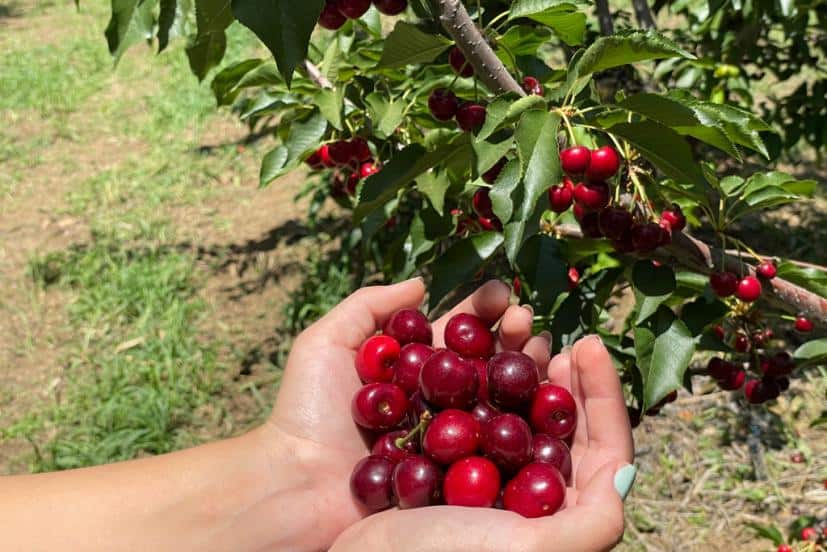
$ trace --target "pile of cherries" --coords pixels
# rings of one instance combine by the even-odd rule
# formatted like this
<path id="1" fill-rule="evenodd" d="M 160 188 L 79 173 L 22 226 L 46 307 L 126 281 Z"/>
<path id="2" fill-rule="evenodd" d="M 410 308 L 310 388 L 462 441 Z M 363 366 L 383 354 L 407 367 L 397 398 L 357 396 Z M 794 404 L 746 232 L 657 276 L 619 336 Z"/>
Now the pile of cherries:
<path id="1" fill-rule="evenodd" d="M 609 181 L 618 173 L 621 163 L 620 156 L 614 148 L 608 145 L 592 150 L 583 146 L 572 146 L 560 152 L 561 169 L 567 174 L 561 183 L 550 188 L 548 194 L 551 211 L 562 213 L 573 207 L 573 212 L 585 236 L 591 238 L 608 238 L 619 253 L 649 253 L 661 246 L 671 244 L 672 232 L 681 232 L 686 227 L 686 218 L 677 203 L 662 212 L 659 223 L 634 214 L 622 205 L 611 205 L 612 197 Z"/>
<path id="2" fill-rule="evenodd" d="M 380 171 L 381 167 L 374 162 L 372 153 L 367 141 L 361 137 L 355 137 L 349 140 L 339 140 L 328 144 L 324 144 L 306 159 L 306 164 L 315 170 L 335 169 L 331 183 L 331 196 L 338 197 L 354 196 L 360 181 Z"/>
<path id="3" fill-rule="evenodd" d="M 337 30 L 343 26 L 348 19 L 357 19 L 363 16 L 368 10 L 371 4 L 371 0 L 326 0 L 325 4 L 318 20 L 318 24 L 322 27 L 329 30 Z M 407 0 L 374 0 L 372 2 L 378 11 L 386 15 L 397 15 L 404 11 L 408 5 Z"/>
<path id="4" fill-rule="evenodd" d="M 356 463 L 349 483 L 354 497 L 372 513 L 394 506 L 405 509 L 441 504 L 472 507 L 498 507 L 529 517 L 551 516 L 563 506 L 572 464 L 567 440 L 572 437 L 577 423 L 576 403 L 566 388 L 542 381 L 541 371 L 532 358 L 518 351 L 495 352 L 495 337 L 487 323 L 472 314 L 457 314 L 448 321 L 444 333 L 446 348 L 432 348 L 432 330 L 424 314 L 410 308 L 393 313 L 380 334 L 368 338 L 359 348 L 354 365 L 363 384 L 352 400 L 352 418 L 373 440 L 371 454 Z"/>

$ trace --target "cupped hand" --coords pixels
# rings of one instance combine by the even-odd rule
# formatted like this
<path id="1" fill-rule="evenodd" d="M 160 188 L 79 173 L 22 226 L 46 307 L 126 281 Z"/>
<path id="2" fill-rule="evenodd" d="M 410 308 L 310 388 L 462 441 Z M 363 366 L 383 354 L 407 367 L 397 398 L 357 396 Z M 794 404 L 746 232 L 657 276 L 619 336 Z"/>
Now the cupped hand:
<path id="1" fill-rule="evenodd" d="M 350 406 L 353 395 L 361 386 L 354 367 L 355 354 L 362 342 L 380 329 L 394 311 L 404 308 L 418 308 L 424 299 L 425 287 L 421 280 L 415 279 L 395 285 L 367 287 L 354 293 L 297 338 L 290 353 L 276 405 L 266 427 L 281 444 L 275 454 L 290 454 L 298 459 L 302 470 L 293 477 L 305 479 L 305 492 L 298 497 L 295 510 L 279 514 L 278 523 L 296 523 L 307 530 L 310 548 L 328 548 L 336 537 L 368 514 L 350 497 L 349 480 L 353 465 L 370 451 L 351 418 Z M 473 313 L 491 324 L 498 322 L 497 350 L 522 350 L 543 367 L 549 362 L 549 339 L 531 334 L 533 312 L 528 308 L 509 304 L 510 290 L 503 282 L 490 281 L 433 324 L 435 347 L 444 346 L 443 335 L 445 325 L 450 317 L 459 312 Z"/>
<path id="2" fill-rule="evenodd" d="M 337 552 L 382 550 L 447 552 L 516 550 L 523 551 L 595 551 L 611 549 L 622 538 L 624 527 L 623 499 L 634 479 L 632 434 L 619 379 L 608 353 L 598 337 L 592 336 L 579 341 L 571 351 L 560 354 L 548 363 L 548 376 L 551 381 L 570 390 L 577 401 L 578 423 L 571 450 L 573 466 L 572 485 L 567 491 L 565 508 L 553 516 L 536 519 L 526 519 L 512 512 L 492 509 L 441 506 L 407 510 L 391 510 L 371 516 L 352 526 L 339 537 L 331 550 Z"/>

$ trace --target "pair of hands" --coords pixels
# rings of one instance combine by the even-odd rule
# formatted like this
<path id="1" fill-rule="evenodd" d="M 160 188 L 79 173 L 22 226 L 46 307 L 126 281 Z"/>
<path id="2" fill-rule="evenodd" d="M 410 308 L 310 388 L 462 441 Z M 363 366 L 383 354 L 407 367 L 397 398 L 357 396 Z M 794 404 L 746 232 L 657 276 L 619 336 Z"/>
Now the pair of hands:
<path id="1" fill-rule="evenodd" d="M 622 499 L 615 485 L 615 474 L 633 460 L 632 435 L 619 379 L 605 347 L 597 337 L 583 338 L 571 350 L 550 358 L 548 336 L 531 336 L 533 312 L 528 308 L 509 304 L 510 289 L 499 281 L 490 281 L 433 324 L 436 347 L 443 346 L 444 327 L 450 317 L 460 312 L 475 314 L 493 325 L 498 320 L 497 350 L 521 350 L 547 369 L 549 380 L 570 390 L 578 403 L 578 425 L 572 445 L 573 481 L 567 492 L 565 509 L 551 517 L 530 520 L 504 510 L 439 506 L 409 510 L 391 510 L 368 516 L 350 496 L 349 479 L 353 465 L 370 451 L 350 416 L 350 400 L 361 384 L 354 370 L 354 355 L 362 342 L 377 331 L 391 314 L 400 308 L 417 308 L 424 299 L 425 287 L 419 278 L 394 285 L 363 288 L 355 293 L 295 339 L 274 411 L 264 429 L 281 444 L 276 454 L 296 457 L 296 477 L 304 478 L 303 491 L 288 518 L 304 527 L 301 549 L 425 551 L 506 550 L 607 550 L 622 538 L 624 521 Z"/>

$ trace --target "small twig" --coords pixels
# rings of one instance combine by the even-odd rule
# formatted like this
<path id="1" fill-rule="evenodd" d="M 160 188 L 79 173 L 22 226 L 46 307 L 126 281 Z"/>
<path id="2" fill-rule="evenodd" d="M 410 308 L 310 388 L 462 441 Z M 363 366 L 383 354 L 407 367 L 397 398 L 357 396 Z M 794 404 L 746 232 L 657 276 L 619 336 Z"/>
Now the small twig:
<path id="1" fill-rule="evenodd" d="M 649 7 L 647 0 L 632 0 L 632 4 L 640 27 L 647 30 L 656 28 L 656 24 Z"/>
<path id="2" fill-rule="evenodd" d="M 606 36 L 614 34 L 614 27 L 608 2 L 608 0 L 596 0 L 596 6 L 601 35 Z"/>
<path id="3" fill-rule="evenodd" d="M 325 75 L 322 74 L 318 67 L 308 60 L 306 58 L 302 65 L 305 72 L 308 78 L 321 88 L 328 89 L 333 89 L 334 86 Z"/>

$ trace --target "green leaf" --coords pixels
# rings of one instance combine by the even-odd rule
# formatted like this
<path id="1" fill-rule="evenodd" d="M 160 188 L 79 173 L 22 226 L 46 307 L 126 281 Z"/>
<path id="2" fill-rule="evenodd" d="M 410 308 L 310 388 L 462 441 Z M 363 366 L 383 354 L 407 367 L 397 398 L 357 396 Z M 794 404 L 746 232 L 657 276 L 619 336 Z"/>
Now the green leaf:
<path id="1" fill-rule="evenodd" d="M 304 120 L 298 121 L 292 123 L 286 144 L 289 152 L 289 160 L 294 161 L 298 161 L 308 150 L 316 148 L 327 130 L 327 122 L 324 116 L 318 111 L 314 111 L 312 115 Z"/>
<path id="2" fill-rule="evenodd" d="M 344 103 L 344 89 L 340 87 L 335 89 L 321 89 L 315 95 L 315 102 L 322 114 L 332 126 L 339 130 L 343 130 L 342 115 L 342 111 Z"/>
<path id="3" fill-rule="evenodd" d="M 191 70 L 199 80 L 203 80 L 209 71 L 219 63 L 223 57 L 226 50 L 227 43 L 225 34 L 222 30 L 221 32 L 211 32 L 196 38 L 186 47 L 186 52 Z"/>
<path id="4" fill-rule="evenodd" d="M 708 298 L 701 296 L 683 306 L 681 313 L 681 318 L 684 322 L 692 335 L 697 336 L 701 335 L 709 325 L 722 319 L 730 310 L 726 304 L 716 299 Z"/>
<path id="5" fill-rule="evenodd" d="M 511 6 L 509 20 L 525 17 L 538 22 L 552 29 L 562 41 L 569 45 L 577 45 L 583 42 L 586 26 L 586 14 L 578 11 L 577 6 L 585 3 L 571 0 L 516 0 Z"/>
<path id="6" fill-rule="evenodd" d="M 638 365 L 643 381 L 643 410 L 646 410 L 657 403 L 672 391 L 681 387 L 685 372 L 696 349 L 695 341 L 685 324 L 680 320 L 666 307 L 660 307 L 655 316 L 649 319 L 648 325 L 636 327 L 634 333 L 636 351 L 638 359 Z"/>
<path id="7" fill-rule="evenodd" d="M 311 34 L 315 27 L 325 2 L 324 0 L 303 0 L 299 2 L 292 0 L 232 0 L 232 11 L 237 19 L 256 34 L 274 56 L 280 72 L 289 88 L 294 70 L 306 57 Z"/>
<path id="8" fill-rule="evenodd" d="M 105 34 L 110 52 L 117 62 L 126 50 L 137 43 L 149 40 L 153 37 L 155 24 L 154 9 L 157 4 L 158 0 L 111 0 L 111 16 Z"/>
<path id="9" fill-rule="evenodd" d="M 659 123 L 648 120 L 640 122 L 618 124 L 611 127 L 611 132 L 628 140 L 652 163 L 667 176 L 681 182 L 696 184 L 705 183 L 705 179 L 698 163 L 694 160 L 691 149 L 687 141 L 673 130 Z"/>
<path id="10" fill-rule="evenodd" d="M 789 281 L 823 297 L 827 297 L 827 273 L 813 268 L 807 268 L 799 266 L 789 262 L 783 262 L 778 265 L 778 277 Z"/>
<path id="11" fill-rule="evenodd" d="M 445 194 L 452 183 L 444 171 L 432 171 L 419 175 L 416 179 L 416 187 L 429 201 L 436 212 L 440 215 L 444 214 Z"/>
<path id="12" fill-rule="evenodd" d="M 796 360 L 811 362 L 817 362 L 827 358 L 827 338 L 822 338 L 805 343 L 798 348 L 793 355 Z"/>
<path id="13" fill-rule="evenodd" d="M 478 132 L 476 136 L 476 141 L 483 141 L 487 139 L 499 129 L 514 122 L 525 112 L 531 109 L 543 108 L 547 105 L 543 97 L 531 95 L 519 98 L 513 95 L 499 98 L 493 101 L 486 109 L 486 119 L 484 125 Z"/>
<path id="14" fill-rule="evenodd" d="M 531 303 L 538 312 L 545 313 L 550 312 L 558 297 L 568 290 L 569 283 L 568 276 L 568 264 L 562 255 L 560 244 L 556 239 L 546 235 L 536 235 L 528 239 L 519 253 L 517 264 L 521 273 L 531 285 Z"/>
<path id="15" fill-rule="evenodd" d="M 382 49 L 382 56 L 376 68 L 387 68 L 402 67 L 415 64 L 431 62 L 453 43 L 440 35 L 427 33 L 410 23 L 399 21 L 386 39 Z"/>
<path id="16" fill-rule="evenodd" d="M 521 181 L 521 172 L 520 161 L 516 159 L 511 159 L 503 169 L 492 187 L 489 195 L 492 202 L 492 207 L 495 214 L 504 224 L 510 222 L 514 211 L 513 207 L 515 198 L 514 193 Z"/>
<path id="17" fill-rule="evenodd" d="M 266 154 L 262 161 L 259 180 L 260 186 L 264 186 L 285 173 L 285 167 L 288 157 L 288 150 L 286 146 L 280 145 Z"/>
<path id="18" fill-rule="evenodd" d="M 394 156 L 385 166 L 383 170 L 365 180 L 358 192 L 358 203 L 354 211 L 354 219 L 357 223 L 369 213 L 382 205 L 395 196 L 399 190 L 427 171 L 439 164 L 450 161 L 452 157 L 466 154 L 471 149 L 466 135 L 462 135 L 456 142 L 444 145 L 433 151 L 427 151 L 421 146 L 417 144 L 410 145 Z"/>
<path id="19" fill-rule="evenodd" d="M 237 85 L 243 77 L 263 64 L 265 61 L 258 59 L 249 59 L 231 64 L 215 75 L 211 83 L 211 88 L 219 106 L 232 104 L 238 94 L 239 89 Z"/>
<path id="20" fill-rule="evenodd" d="M 744 524 L 753 529 L 758 536 L 765 538 L 773 542 L 773 544 L 777 546 L 783 544 L 785 540 L 782 532 L 776 527 L 772 525 L 764 525 L 753 522 L 747 522 Z"/>
<path id="21" fill-rule="evenodd" d="M 503 236 L 495 232 L 484 232 L 472 236 L 454 244 L 432 264 L 432 277 L 430 289 L 429 304 L 432 310 L 444 296 L 460 284 L 473 280 L 474 276 L 489 258 L 491 258 L 503 243 Z"/>
<path id="22" fill-rule="evenodd" d="M 510 151 L 513 146 L 513 139 L 510 137 L 498 143 L 494 143 L 486 141 L 473 141 L 472 146 L 476 160 L 476 169 L 479 174 L 483 174 L 490 169 L 506 155 Z"/>
<path id="23" fill-rule="evenodd" d="M 645 295 L 650 296 L 657 296 L 668 295 L 674 292 L 676 288 L 676 278 L 673 270 L 669 267 L 664 265 L 656 266 L 649 260 L 640 260 L 635 263 L 632 270 L 632 282 L 635 287 Z"/>
<path id="24" fill-rule="evenodd" d="M 379 93 L 373 92 L 364 99 L 368 107 L 368 111 L 373 123 L 375 134 L 380 138 L 387 138 L 392 135 L 403 119 L 405 106 L 404 101 L 397 101 L 389 100 Z"/>
<path id="25" fill-rule="evenodd" d="M 160 10 L 158 20 L 158 28 L 157 32 L 158 42 L 158 53 L 164 52 L 171 40 L 176 38 L 185 37 L 191 33 L 189 22 L 189 15 L 193 9 L 192 0 L 160 0 Z"/>
<path id="26" fill-rule="evenodd" d="M 498 51 L 508 52 L 502 57 L 509 58 L 508 54 L 515 56 L 534 56 L 541 45 L 549 40 L 551 33 L 544 28 L 525 25 L 516 25 L 509 28 L 497 41 Z"/>

